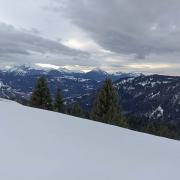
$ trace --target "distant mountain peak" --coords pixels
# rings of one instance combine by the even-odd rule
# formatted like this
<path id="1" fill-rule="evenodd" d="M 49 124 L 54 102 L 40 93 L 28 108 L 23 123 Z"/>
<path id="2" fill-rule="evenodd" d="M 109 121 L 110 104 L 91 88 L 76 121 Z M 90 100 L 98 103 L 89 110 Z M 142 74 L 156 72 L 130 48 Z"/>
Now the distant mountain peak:
<path id="1" fill-rule="evenodd" d="M 138 77 L 144 75 L 142 73 L 136 72 L 116 72 L 111 74 L 115 76 L 121 76 L 119 75 L 123 76 L 123 75 L 131 77 Z"/>
<path id="2" fill-rule="evenodd" d="M 14 72 L 18 74 L 24 75 L 28 73 L 27 72 L 32 68 L 28 65 L 24 64 L 22 65 L 14 65 L 4 66 L 6 67 L 2 70 L 5 72 Z"/>
<path id="3" fill-rule="evenodd" d="M 99 73 L 108 74 L 107 72 L 102 69 L 98 67 L 97 67 L 93 69 L 89 72 L 95 72 Z"/>

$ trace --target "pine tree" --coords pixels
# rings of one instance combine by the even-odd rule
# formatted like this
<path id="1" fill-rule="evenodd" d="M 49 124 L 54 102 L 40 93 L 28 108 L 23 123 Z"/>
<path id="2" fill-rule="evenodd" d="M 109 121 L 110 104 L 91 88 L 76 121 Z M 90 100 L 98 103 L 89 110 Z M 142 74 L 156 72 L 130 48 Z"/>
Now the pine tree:
<path id="1" fill-rule="evenodd" d="M 33 91 L 30 102 L 30 105 L 33 107 L 44 109 L 50 110 L 54 109 L 52 107 L 52 101 L 49 89 L 47 85 L 46 79 L 44 77 L 40 77 L 37 81 L 37 83 Z"/>
<path id="2" fill-rule="evenodd" d="M 64 113 L 65 111 L 64 104 L 62 98 L 61 92 L 60 88 L 58 88 L 56 94 L 56 96 L 54 106 L 54 110 L 57 112 Z"/>
<path id="3" fill-rule="evenodd" d="M 84 118 L 85 116 L 83 111 L 80 105 L 78 104 L 80 103 L 75 103 L 77 104 L 73 104 L 75 105 L 73 106 L 71 111 L 71 115 L 78 117 Z"/>
<path id="4" fill-rule="evenodd" d="M 112 82 L 110 79 L 106 79 L 99 93 L 94 105 L 93 110 L 91 115 L 92 119 L 97 121 L 114 125 L 120 126 L 127 127 L 127 124 L 125 119 L 120 112 L 119 107 L 117 96 L 117 94 L 112 84 Z"/>

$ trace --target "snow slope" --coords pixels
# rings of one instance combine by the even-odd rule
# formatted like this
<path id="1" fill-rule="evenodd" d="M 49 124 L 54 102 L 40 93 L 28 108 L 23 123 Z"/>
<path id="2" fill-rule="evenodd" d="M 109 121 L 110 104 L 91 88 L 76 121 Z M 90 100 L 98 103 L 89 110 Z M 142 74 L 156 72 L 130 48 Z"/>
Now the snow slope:
<path id="1" fill-rule="evenodd" d="M 0 98 L 0 179 L 5 180 L 180 180 L 180 142 L 135 132 L 124 129 L 69 116 L 51 112 L 25 107 L 14 102 L 4 100 Z"/>

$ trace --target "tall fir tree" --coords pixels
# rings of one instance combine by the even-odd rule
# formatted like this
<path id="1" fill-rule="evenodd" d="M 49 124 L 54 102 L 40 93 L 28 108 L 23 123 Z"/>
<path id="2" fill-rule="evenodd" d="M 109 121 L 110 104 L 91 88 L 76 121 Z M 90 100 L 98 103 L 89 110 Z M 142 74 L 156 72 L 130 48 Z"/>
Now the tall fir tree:
<path id="1" fill-rule="evenodd" d="M 40 77 L 37 81 L 37 83 L 33 91 L 30 102 L 30 105 L 33 107 L 49 110 L 52 110 L 53 109 L 52 105 L 52 101 L 49 89 L 45 78 L 44 77 Z"/>
<path id="2" fill-rule="evenodd" d="M 65 111 L 65 109 L 62 97 L 60 88 L 58 88 L 56 94 L 56 96 L 54 106 L 54 110 L 57 112 L 64 113 Z"/>
<path id="3" fill-rule="evenodd" d="M 106 79 L 100 91 L 96 100 L 91 114 L 91 118 L 94 120 L 105 123 L 120 126 L 127 127 L 127 123 L 125 119 L 122 115 L 119 107 L 117 94 L 110 79 Z"/>
<path id="4" fill-rule="evenodd" d="M 79 104 L 80 103 L 75 103 L 77 104 L 74 104 L 71 110 L 71 115 L 78 117 L 84 118 L 85 116 L 84 112 Z"/>

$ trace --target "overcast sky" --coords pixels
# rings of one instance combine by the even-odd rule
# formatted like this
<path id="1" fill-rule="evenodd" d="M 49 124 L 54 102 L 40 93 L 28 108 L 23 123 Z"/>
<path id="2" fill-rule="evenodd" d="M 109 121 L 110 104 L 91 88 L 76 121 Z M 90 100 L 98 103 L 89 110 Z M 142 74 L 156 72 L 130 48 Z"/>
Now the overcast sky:
<path id="1" fill-rule="evenodd" d="M 41 63 L 80 69 L 85 70 L 91 69 L 95 67 L 99 67 L 108 71 L 136 71 L 146 73 L 154 73 L 176 75 L 180 75 L 180 13 L 179 9 L 180 5 L 180 0 L 147 0 L 0 0 L 0 64 L 5 65 L 13 63 Z"/>

